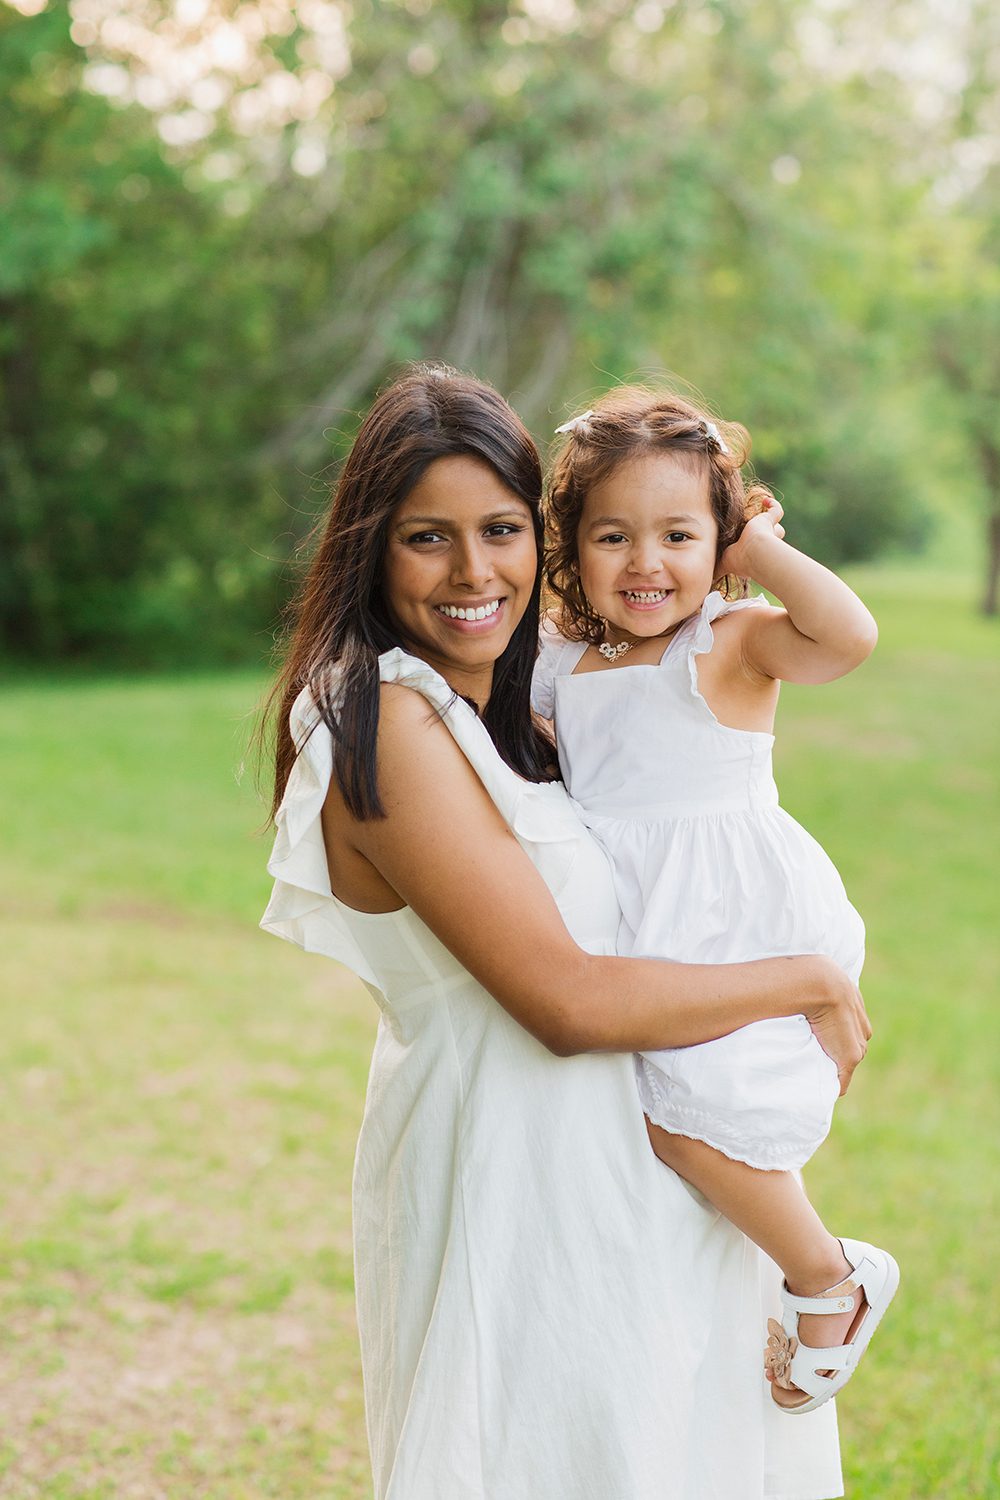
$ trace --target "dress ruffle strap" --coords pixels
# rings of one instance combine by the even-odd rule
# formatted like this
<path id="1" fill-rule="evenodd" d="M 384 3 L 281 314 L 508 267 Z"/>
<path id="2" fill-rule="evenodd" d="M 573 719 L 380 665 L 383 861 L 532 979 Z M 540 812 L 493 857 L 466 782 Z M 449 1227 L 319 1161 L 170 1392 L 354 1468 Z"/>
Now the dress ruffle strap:
<path id="1" fill-rule="evenodd" d="M 586 644 L 568 641 L 548 618 L 542 618 L 539 634 L 539 654 L 535 664 L 532 681 L 531 702 L 534 712 L 546 719 L 553 719 L 555 712 L 555 680 L 568 669 L 568 662 L 564 660 L 566 653 L 570 653 L 569 660 L 574 667 L 586 648 Z"/>
<path id="2" fill-rule="evenodd" d="M 299 747 L 276 818 L 276 835 L 267 868 L 276 883 L 260 927 L 310 950 L 342 961 L 372 987 L 379 988 L 379 981 L 351 930 L 360 923 L 391 920 L 400 913 L 365 914 L 345 906 L 331 891 L 320 816 L 333 772 L 333 741 L 308 688 L 303 688 L 292 708 L 289 721 L 294 743 Z M 419 691 L 438 712 L 522 846 L 534 844 L 565 845 L 564 876 L 571 866 L 582 830 L 560 786 L 532 784 L 521 779 L 500 758 L 486 728 L 475 712 L 427 663 L 396 648 L 379 657 L 380 678 Z"/>
<path id="3" fill-rule="evenodd" d="M 344 963 L 367 984 L 378 991 L 380 984 L 350 926 L 359 915 L 346 909 L 331 892 L 321 821 L 321 812 L 332 773 L 332 741 L 327 727 L 320 719 L 310 691 L 304 688 L 291 709 L 290 722 L 293 740 L 299 748 L 276 819 L 276 835 L 267 868 L 275 883 L 269 903 L 260 923 L 261 928 L 298 945 L 306 951 L 320 953 Z"/>
<path id="4" fill-rule="evenodd" d="M 714 621 L 724 616 L 741 610 L 769 607 L 766 599 L 761 594 L 738 600 L 727 600 L 719 591 L 715 590 L 708 594 L 696 619 L 690 627 L 691 633 L 686 652 L 691 695 L 700 701 L 704 701 L 699 688 L 696 658 L 711 653 L 715 639 L 712 627 Z"/>
<path id="5" fill-rule="evenodd" d="M 447 682 L 425 662 L 396 648 L 380 656 L 380 674 L 382 682 L 395 682 L 420 692 L 434 705 L 520 844 L 567 844 L 567 873 L 581 835 L 580 825 L 560 784 L 529 782 L 518 776 L 500 757 L 486 727 L 473 708 L 453 690 Z"/>
<path id="6" fill-rule="evenodd" d="M 419 692 L 436 708 L 505 820 L 515 832 L 533 841 L 552 842 L 555 837 L 550 816 L 539 817 L 535 785 L 522 780 L 501 759 L 485 725 L 470 704 L 460 697 L 441 676 L 423 661 L 397 648 L 383 654 L 379 659 L 381 681 L 396 683 Z"/>

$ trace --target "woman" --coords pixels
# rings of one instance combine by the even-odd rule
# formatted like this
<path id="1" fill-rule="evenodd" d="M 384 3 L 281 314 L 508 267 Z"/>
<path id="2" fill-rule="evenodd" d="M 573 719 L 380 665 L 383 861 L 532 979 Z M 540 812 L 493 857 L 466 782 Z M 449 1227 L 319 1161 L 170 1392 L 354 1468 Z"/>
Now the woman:
<path id="1" fill-rule="evenodd" d="M 288 662 L 277 688 L 275 889 L 262 926 L 345 963 L 363 979 L 382 1010 L 353 1182 L 358 1318 L 377 1500 L 816 1500 L 841 1493 L 833 1405 L 793 1423 L 772 1409 L 760 1371 L 759 1328 L 778 1291 L 771 1263 L 651 1154 L 633 1079 L 632 1051 L 701 1042 L 765 1017 L 805 1013 L 848 1081 L 870 1034 L 858 992 L 828 960 L 807 957 L 710 968 L 613 957 L 618 915 L 607 865 L 554 777 L 553 750 L 531 718 L 528 697 L 538 627 L 541 473 L 531 437 L 490 387 L 441 369 L 416 369 L 376 401 L 345 464 L 301 599 Z"/>

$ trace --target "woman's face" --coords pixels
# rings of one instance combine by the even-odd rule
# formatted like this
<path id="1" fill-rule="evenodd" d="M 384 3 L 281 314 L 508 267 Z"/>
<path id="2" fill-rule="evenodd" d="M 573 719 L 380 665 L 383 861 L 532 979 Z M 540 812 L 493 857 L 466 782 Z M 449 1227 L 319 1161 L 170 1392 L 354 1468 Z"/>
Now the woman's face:
<path id="1" fill-rule="evenodd" d="M 530 600 L 539 563 L 530 507 L 505 485 L 487 463 L 466 454 L 434 460 L 389 522 L 382 591 L 390 612 L 408 646 L 454 686 L 483 705 L 489 697 L 493 665 L 505 649 Z"/>

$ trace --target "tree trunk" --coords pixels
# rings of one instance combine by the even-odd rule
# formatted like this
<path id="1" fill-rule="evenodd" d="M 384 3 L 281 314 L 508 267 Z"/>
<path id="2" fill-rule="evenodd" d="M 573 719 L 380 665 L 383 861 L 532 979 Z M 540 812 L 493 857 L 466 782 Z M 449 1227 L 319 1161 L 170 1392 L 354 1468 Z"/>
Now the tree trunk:
<path id="1" fill-rule="evenodd" d="M 1000 448 L 992 440 L 981 440 L 979 445 L 981 462 L 990 504 L 992 508 L 987 518 L 987 577 L 982 609 L 986 616 L 996 616 L 998 612 L 1000 585 Z"/>
<path id="2" fill-rule="evenodd" d="M 988 616 L 996 616 L 998 611 L 1000 588 L 1000 510 L 990 515 L 987 522 L 988 545 L 987 568 L 987 581 L 983 604 L 983 613 Z"/>

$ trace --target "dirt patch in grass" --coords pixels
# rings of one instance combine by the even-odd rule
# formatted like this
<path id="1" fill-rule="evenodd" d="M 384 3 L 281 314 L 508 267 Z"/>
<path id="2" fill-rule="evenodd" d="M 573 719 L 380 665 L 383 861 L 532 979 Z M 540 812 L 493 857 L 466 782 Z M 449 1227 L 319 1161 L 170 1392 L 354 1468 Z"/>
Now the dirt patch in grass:
<path id="1" fill-rule="evenodd" d="M 273 1495 L 285 1500 L 363 1500 L 370 1492 L 353 1296 L 349 1191 L 351 1164 L 375 1019 L 370 997 L 334 966 L 311 963 L 295 950 L 223 922 L 148 919 L 129 903 L 113 904 L 111 920 L 23 919 L 0 927 L 7 996 L 0 1059 L 8 1085 L 0 1105 L 5 1166 L 0 1237 L 0 1402 L 4 1409 L 0 1494 L 13 1500 L 68 1497 L 221 1500 Z M 24 1008 L 14 998 L 30 990 L 40 1003 Z"/>
<path id="2" fill-rule="evenodd" d="M 3 1495 L 47 1495 L 68 1484 L 67 1493 L 150 1496 L 261 1494 L 362 1496 L 367 1493 L 357 1372 L 347 1352 L 355 1340 L 353 1320 L 343 1299 L 316 1287 L 298 1296 L 296 1306 L 267 1316 L 230 1316 L 213 1309 L 158 1305 L 129 1293 L 95 1300 L 85 1282 L 66 1286 L 66 1305 L 25 1310 L 11 1322 L 0 1355 L 0 1386 L 4 1391 L 6 1449 L 0 1468 Z"/>

